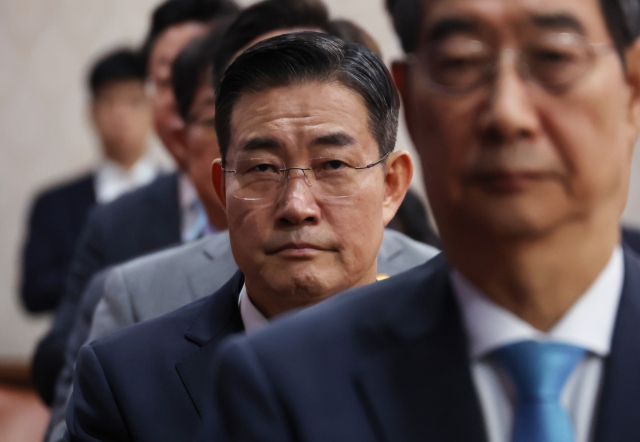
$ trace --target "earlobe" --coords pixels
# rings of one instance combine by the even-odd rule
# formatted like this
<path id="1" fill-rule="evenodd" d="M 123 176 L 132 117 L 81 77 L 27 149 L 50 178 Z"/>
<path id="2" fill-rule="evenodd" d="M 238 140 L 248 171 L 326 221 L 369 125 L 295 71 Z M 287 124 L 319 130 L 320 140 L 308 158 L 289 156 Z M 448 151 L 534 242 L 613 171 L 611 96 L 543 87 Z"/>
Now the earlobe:
<path id="1" fill-rule="evenodd" d="M 217 196 L 222 206 L 226 210 L 226 184 L 224 174 L 221 163 L 222 163 L 221 159 L 216 159 L 212 164 L 211 175 L 212 183 Z"/>
<path id="2" fill-rule="evenodd" d="M 392 153 L 389 157 L 386 164 L 385 187 L 385 194 L 383 204 L 383 218 L 385 226 L 392 220 L 405 197 L 411 182 L 413 175 L 413 161 L 407 151 L 398 151 Z"/>

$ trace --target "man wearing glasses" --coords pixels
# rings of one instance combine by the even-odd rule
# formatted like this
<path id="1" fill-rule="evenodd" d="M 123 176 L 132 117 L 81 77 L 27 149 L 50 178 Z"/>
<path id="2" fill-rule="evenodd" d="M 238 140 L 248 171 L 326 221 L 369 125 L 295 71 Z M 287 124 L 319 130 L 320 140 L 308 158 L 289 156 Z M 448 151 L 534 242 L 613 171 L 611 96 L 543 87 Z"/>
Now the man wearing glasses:
<path id="1" fill-rule="evenodd" d="M 215 115 L 221 158 L 212 165 L 215 189 L 226 210 L 233 257 L 241 270 L 218 292 L 172 313 L 102 337 L 80 350 L 67 420 L 70 441 L 109 440 L 127 441 L 190 440 L 212 405 L 213 354 L 221 340 L 232 333 L 256 331 L 284 312 L 313 305 L 350 288 L 372 283 L 377 280 L 377 256 L 384 237 L 395 234 L 383 231 L 401 203 L 411 181 L 413 164 L 407 152 L 394 152 L 400 100 L 383 63 L 370 50 L 325 35 L 321 39 L 334 51 L 311 67 L 303 64 L 291 75 L 287 59 L 264 58 L 257 63 L 241 54 L 229 70 L 241 76 L 263 68 L 261 83 L 221 82 Z M 434 248 L 417 249 L 405 238 L 394 254 L 405 254 L 405 267 L 410 255 L 434 256 Z M 305 53 L 310 33 L 280 37 L 282 41 L 299 38 L 298 52 Z"/>
<path id="2" fill-rule="evenodd" d="M 346 293 L 298 316 L 287 318 L 262 332 L 229 342 L 220 349 L 214 394 L 231 440 L 236 441 L 508 441 L 627 441 L 640 439 L 640 377 L 640 260 L 620 245 L 619 219 L 626 202 L 633 148 L 640 129 L 640 48 L 633 38 L 638 6 L 637 1 L 581 0 L 397 0 L 389 5 L 409 57 L 393 69 L 405 103 L 408 128 L 421 156 L 426 185 L 441 235 L 444 255 L 399 277 Z M 250 412 L 251 425 L 244 424 Z"/>

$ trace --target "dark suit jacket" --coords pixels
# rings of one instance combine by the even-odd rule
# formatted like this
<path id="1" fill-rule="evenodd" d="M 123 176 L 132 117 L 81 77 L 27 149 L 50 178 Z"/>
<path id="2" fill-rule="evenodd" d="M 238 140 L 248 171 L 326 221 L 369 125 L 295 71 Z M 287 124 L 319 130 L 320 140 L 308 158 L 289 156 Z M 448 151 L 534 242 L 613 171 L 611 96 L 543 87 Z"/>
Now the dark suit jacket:
<path id="1" fill-rule="evenodd" d="M 75 246 L 90 209 L 96 202 L 94 184 L 94 174 L 91 173 L 61 185 L 46 190 L 37 196 L 30 212 L 27 236 L 22 256 L 21 295 L 23 303 L 29 312 L 44 312 L 54 310 L 60 301 Z"/>
<path id="2" fill-rule="evenodd" d="M 244 337 L 232 338 L 219 348 L 213 394 L 232 442 L 257 441 L 392 441 L 403 442 L 420 441 L 486 441 L 483 417 L 471 375 L 466 337 L 450 283 L 449 266 L 441 255 L 421 266 L 382 282 L 345 293 L 305 311 L 279 321 L 263 331 Z M 640 427 L 637 422 L 640 409 L 640 260 L 631 252 L 625 250 L 625 281 L 613 337 L 611 356 L 606 360 L 602 392 L 595 421 L 595 442 L 640 441 Z M 210 416 L 209 421 L 219 420 L 220 416 Z"/>
<path id="3" fill-rule="evenodd" d="M 211 404 L 213 354 L 221 340 L 229 335 L 243 330 L 238 303 L 238 296 L 244 282 L 244 276 L 239 272 L 214 295 L 199 300 L 165 316 L 138 324 L 107 335 L 81 348 L 78 359 L 72 397 L 67 412 L 68 438 L 72 441 L 189 441 L 201 426 L 201 415 Z"/>
<path id="4" fill-rule="evenodd" d="M 63 298 L 57 311 L 52 329 L 39 344 L 33 362 L 33 378 L 35 386 L 45 402 L 50 405 L 53 397 L 55 382 L 62 367 L 67 339 L 74 323 L 84 288 L 94 274 L 108 266 L 179 243 L 181 239 L 180 228 L 180 211 L 178 191 L 178 179 L 176 174 L 170 174 L 158 178 L 152 183 L 124 195 L 111 203 L 95 207 L 91 212 L 77 245 L 67 281 Z"/>

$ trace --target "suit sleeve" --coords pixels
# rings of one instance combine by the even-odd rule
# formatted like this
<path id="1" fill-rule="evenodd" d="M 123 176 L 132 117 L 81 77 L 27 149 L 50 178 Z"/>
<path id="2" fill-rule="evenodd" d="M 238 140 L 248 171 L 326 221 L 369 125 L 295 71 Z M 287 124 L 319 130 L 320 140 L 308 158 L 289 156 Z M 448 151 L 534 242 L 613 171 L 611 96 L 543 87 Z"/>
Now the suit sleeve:
<path id="1" fill-rule="evenodd" d="M 233 339 L 224 344 L 219 351 L 215 365 L 214 373 L 215 381 L 215 407 L 220 416 L 204 416 L 205 428 L 212 429 L 220 420 L 228 440 L 234 442 L 278 442 L 293 441 L 289 426 L 270 383 L 253 351 L 246 343 L 240 344 Z M 214 434 L 213 430 L 209 431 Z"/>
<path id="2" fill-rule="evenodd" d="M 54 323 L 50 331 L 39 343 L 35 353 L 32 365 L 34 383 L 38 392 L 46 404 L 51 404 L 53 400 L 55 384 L 64 364 L 64 352 L 66 348 L 68 338 L 74 326 L 82 296 L 85 287 L 94 273 L 104 267 L 104 258 L 100 252 L 102 239 L 94 216 L 91 216 L 79 241 L 73 261 L 63 297 L 54 319 Z M 92 215 L 96 214 L 94 209 Z"/>
<path id="3" fill-rule="evenodd" d="M 119 408 L 99 359 L 91 345 L 85 345 L 80 351 L 77 363 L 72 395 L 66 412 L 67 430 L 64 440 L 83 442 L 116 442 L 130 441 L 131 437 L 121 414 Z"/>
<path id="4" fill-rule="evenodd" d="M 79 314 L 68 340 L 64 358 L 64 365 L 55 387 L 55 395 L 51 410 L 51 416 L 49 426 L 45 440 L 49 442 L 59 442 L 66 428 L 65 419 L 65 413 L 72 387 L 77 357 L 80 349 L 87 340 L 94 311 L 98 300 L 102 298 L 105 280 L 109 274 L 109 270 L 103 270 L 92 279 L 83 295 Z"/>
<path id="5" fill-rule="evenodd" d="M 35 313 L 53 310 L 58 304 L 62 295 L 66 276 L 68 271 L 68 263 L 65 259 L 60 249 L 59 239 L 52 230 L 54 223 L 54 215 L 50 209 L 50 205 L 46 198 L 40 197 L 35 202 L 29 218 L 29 227 L 22 257 L 21 295 L 23 303 L 27 310 Z"/>
<path id="6" fill-rule="evenodd" d="M 115 267 L 106 280 L 104 286 L 104 293 L 95 310 L 87 342 L 90 342 L 104 335 L 133 324 L 137 322 L 134 313 L 130 294 L 124 273 L 121 267 Z"/>

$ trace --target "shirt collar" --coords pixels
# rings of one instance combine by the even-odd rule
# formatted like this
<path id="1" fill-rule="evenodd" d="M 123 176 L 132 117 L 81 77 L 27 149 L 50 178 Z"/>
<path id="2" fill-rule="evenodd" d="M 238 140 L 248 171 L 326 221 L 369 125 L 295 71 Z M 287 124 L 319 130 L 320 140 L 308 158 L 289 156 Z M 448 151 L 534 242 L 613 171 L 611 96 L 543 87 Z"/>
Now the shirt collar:
<path id="1" fill-rule="evenodd" d="M 246 286 L 244 283 L 239 296 L 239 303 L 241 318 L 245 328 L 245 332 L 249 333 L 261 329 L 270 323 L 268 319 L 255 307 L 247 293 Z"/>
<path id="2" fill-rule="evenodd" d="M 109 202 L 115 199 L 122 194 L 135 188 L 149 183 L 156 177 L 160 170 L 159 165 L 147 155 L 139 159 L 131 168 L 127 170 L 123 168 L 117 163 L 107 158 L 102 161 L 98 167 L 95 174 L 96 200 L 101 204 Z"/>
<path id="3" fill-rule="evenodd" d="M 493 302 L 475 287 L 461 274 L 454 269 L 451 276 L 454 294 L 460 307 L 464 325 L 466 329 L 472 358 L 478 359 L 507 344 L 524 340 L 536 340 L 560 342 L 579 346 L 602 357 L 609 355 L 615 321 L 624 279 L 624 261 L 622 249 L 619 245 L 614 251 L 608 263 L 593 283 L 548 334 L 540 331 L 507 310 Z"/>

